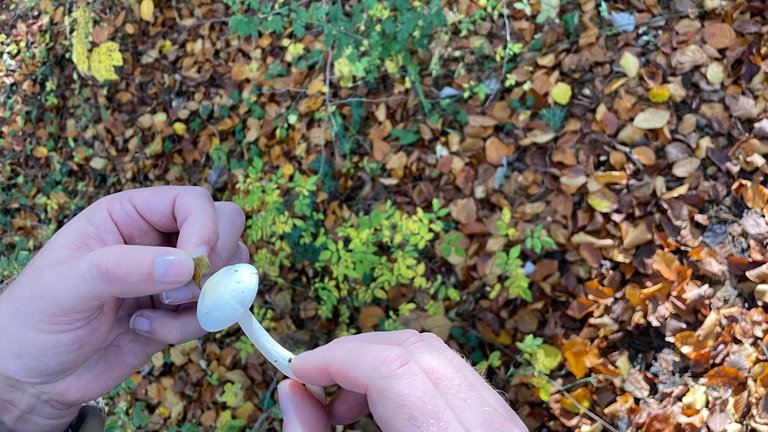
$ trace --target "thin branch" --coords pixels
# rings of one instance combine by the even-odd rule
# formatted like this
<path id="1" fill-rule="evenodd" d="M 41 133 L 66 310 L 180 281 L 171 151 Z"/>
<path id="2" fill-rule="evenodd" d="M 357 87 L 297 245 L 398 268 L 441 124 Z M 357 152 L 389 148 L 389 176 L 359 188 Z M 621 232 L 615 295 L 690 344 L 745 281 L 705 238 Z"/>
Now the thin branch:
<path id="1" fill-rule="evenodd" d="M 608 423 L 582 405 L 569 393 L 561 386 L 556 382 L 546 375 L 542 375 L 547 379 L 549 383 L 555 387 L 561 393 L 574 404 L 574 406 L 599 423 L 608 430 L 612 432 L 620 432 L 619 430 Z"/>
<path id="2" fill-rule="evenodd" d="M 492 100 L 494 100 L 495 96 L 503 87 L 502 83 L 505 81 L 507 64 L 509 57 L 509 48 L 512 42 L 511 37 L 511 27 L 509 22 L 508 11 L 506 4 L 503 8 L 503 15 L 505 27 L 505 34 L 506 44 L 504 48 L 504 56 L 502 62 L 502 68 L 500 72 L 498 80 L 498 85 L 492 94 L 486 99 L 485 107 L 488 108 Z"/>

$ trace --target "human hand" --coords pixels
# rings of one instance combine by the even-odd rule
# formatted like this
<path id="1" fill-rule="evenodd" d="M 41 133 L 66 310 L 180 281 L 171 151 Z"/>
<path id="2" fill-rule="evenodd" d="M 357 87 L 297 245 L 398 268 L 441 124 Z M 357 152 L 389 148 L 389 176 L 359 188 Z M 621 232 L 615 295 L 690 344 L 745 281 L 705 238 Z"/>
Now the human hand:
<path id="1" fill-rule="evenodd" d="M 63 430 L 84 402 L 103 395 L 148 361 L 151 356 L 166 345 L 188 341 L 204 334 L 197 321 L 194 304 L 200 292 L 191 281 L 193 274 L 193 255 L 208 255 L 212 272 L 225 265 L 248 261 L 248 251 L 239 241 L 244 225 L 244 214 L 234 203 L 215 203 L 204 189 L 193 187 L 160 187 L 128 191 L 105 197 L 86 209 L 55 234 L 0 297 L 0 432 L 6 427 L 15 430 Z"/>
<path id="2" fill-rule="evenodd" d="M 296 380 L 284 380 L 278 387 L 279 400 L 284 418 L 283 430 L 287 432 L 310 431 L 329 431 L 332 424 L 346 424 L 356 421 L 369 410 L 383 432 L 424 431 L 527 431 L 526 427 L 507 403 L 471 366 L 434 334 L 405 331 L 368 333 L 340 338 L 328 344 L 297 356 L 292 363 L 292 369 L 297 378 L 309 384 L 323 386 L 338 384 L 341 389 L 326 406 Z"/>

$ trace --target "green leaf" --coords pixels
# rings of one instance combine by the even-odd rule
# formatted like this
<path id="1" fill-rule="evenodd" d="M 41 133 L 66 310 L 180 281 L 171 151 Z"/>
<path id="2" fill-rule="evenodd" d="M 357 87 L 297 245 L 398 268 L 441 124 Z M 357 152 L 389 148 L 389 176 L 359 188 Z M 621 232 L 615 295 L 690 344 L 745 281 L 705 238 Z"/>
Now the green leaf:
<path id="1" fill-rule="evenodd" d="M 579 11 L 573 11 L 567 13 L 562 16 L 562 19 L 564 26 L 569 33 L 573 34 L 575 33 L 579 23 Z"/>
<path id="2" fill-rule="evenodd" d="M 230 32 L 242 37 L 249 37 L 256 38 L 258 35 L 258 26 L 251 17 L 247 17 L 241 14 L 236 14 L 230 18 L 229 26 Z"/>
<path id="3" fill-rule="evenodd" d="M 417 131 L 395 128 L 390 132 L 393 136 L 397 138 L 400 144 L 406 146 L 414 143 L 421 139 L 420 135 Z"/>
<path id="4" fill-rule="evenodd" d="M 538 371 L 546 375 L 558 366 L 562 359 L 562 354 L 557 348 L 549 344 L 544 343 L 540 345 L 536 351 L 532 356 L 530 360 L 531 365 Z"/>

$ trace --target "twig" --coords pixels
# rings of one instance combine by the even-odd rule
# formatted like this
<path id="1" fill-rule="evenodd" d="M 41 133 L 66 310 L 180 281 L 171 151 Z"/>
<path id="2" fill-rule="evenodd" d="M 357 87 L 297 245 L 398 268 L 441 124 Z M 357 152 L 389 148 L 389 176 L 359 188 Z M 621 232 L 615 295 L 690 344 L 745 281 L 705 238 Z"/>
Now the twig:
<path id="1" fill-rule="evenodd" d="M 177 25 L 182 25 L 177 9 L 176 0 L 172 0 L 172 6 L 175 18 Z"/>
<path id="2" fill-rule="evenodd" d="M 615 428 L 585 407 L 582 405 L 561 386 L 547 375 L 543 375 L 548 381 L 552 385 L 568 399 L 574 404 L 574 406 L 580 410 L 599 423 L 608 430 L 612 432 L 619 432 L 619 430 Z"/>
<path id="3" fill-rule="evenodd" d="M 250 432 L 256 432 L 262 430 L 261 428 L 268 418 L 272 416 L 270 410 L 263 410 L 263 412 L 259 418 L 254 424 L 250 430 Z M 273 379 L 271 383 L 269 388 L 265 391 L 262 397 L 262 400 L 266 400 L 273 393 L 279 382 L 279 374 L 276 374 Z"/>
<path id="4" fill-rule="evenodd" d="M 614 140 L 611 140 L 611 144 L 613 148 L 624 153 L 640 170 L 644 169 L 643 165 L 632 153 L 630 148 L 621 144 Z"/>
<path id="5" fill-rule="evenodd" d="M 503 15 L 505 27 L 505 32 L 506 44 L 504 48 L 504 56 L 502 62 L 502 68 L 498 80 L 498 85 L 494 91 L 487 99 L 485 104 L 485 108 L 489 107 L 492 100 L 494 100 L 496 93 L 502 89 L 504 80 L 505 80 L 507 63 L 509 58 L 509 48 L 512 42 L 511 39 L 511 31 L 506 4 L 503 8 Z"/>

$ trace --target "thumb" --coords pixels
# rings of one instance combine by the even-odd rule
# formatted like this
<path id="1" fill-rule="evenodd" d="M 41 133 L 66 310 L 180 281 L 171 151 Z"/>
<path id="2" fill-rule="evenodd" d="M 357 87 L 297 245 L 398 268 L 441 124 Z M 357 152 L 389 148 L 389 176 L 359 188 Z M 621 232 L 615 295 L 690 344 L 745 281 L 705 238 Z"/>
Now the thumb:
<path id="1" fill-rule="evenodd" d="M 77 268 L 71 270 L 85 279 L 76 287 L 82 291 L 83 298 L 130 298 L 157 294 L 182 285 L 190 281 L 194 271 L 193 259 L 189 253 L 176 248 L 126 245 L 116 245 L 100 248 L 85 255 L 76 264 Z"/>
<path id="2" fill-rule="evenodd" d="M 278 389 L 279 404 L 282 412 L 284 421 L 283 426 L 283 432 L 326 432 L 330 430 L 331 424 L 325 406 L 314 396 L 298 381 L 291 379 L 286 379 L 279 384 Z"/>

